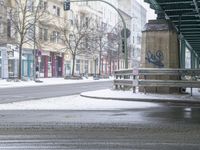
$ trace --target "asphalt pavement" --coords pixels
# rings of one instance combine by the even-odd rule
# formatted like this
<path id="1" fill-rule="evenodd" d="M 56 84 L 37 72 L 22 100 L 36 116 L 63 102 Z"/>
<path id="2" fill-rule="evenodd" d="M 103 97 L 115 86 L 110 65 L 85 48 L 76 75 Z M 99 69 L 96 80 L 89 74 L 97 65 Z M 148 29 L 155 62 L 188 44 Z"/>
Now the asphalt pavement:
<path id="1" fill-rule="evenodd" d="M 47 98 L 59 97 L 63 96 L 76 95 L 86 91 L 97 90 L 109 88 L 112 88 L 112 81 L 104 81 L 100 82 L 82 83 L 80 83 L 68 84 L 56 85 L 36 86 L 30 87 L 22 87 L 10 88 L 0 89 L 0 103 L 7 103 L 20 101 L 40 99 Z"/>
<path id="2" fill-rule="evenodd" d="M 194 150 L 200 150 L 200 119 L 199 115 L 200 111 L 200 106 L 196 105 L 186 105 L 160 104 L 159 106 L 148 108 L 123 110 L 85 111 L 47 111 L 0 111 L 0 150 L 48 150 L 52 149 L 59 150 L 69 149 L 70 150 L 148 150 Z"/>
<path id="3" fill-rule="evenodd" d="M 160 103 L 152 107 L 144 107 L 140 108 L 134 107 L 130 109 L 106 110 L 84 110 L 86 111 L 69 110 L 8 110 L 0 111 L 0 150 L 55 150 L 139 150 L 200 150 L 200 104 L 180 103 Z M 113 82 L 92 83 L 86 83 L 66 85 L 54 85 L 50 86 L 17 88 L 7 89 L 0 89 L 0 97 L 1 103 L 29 100 L 78 94 L 85 91 L 96 90 L 100 89 L 111 88 Z"/>

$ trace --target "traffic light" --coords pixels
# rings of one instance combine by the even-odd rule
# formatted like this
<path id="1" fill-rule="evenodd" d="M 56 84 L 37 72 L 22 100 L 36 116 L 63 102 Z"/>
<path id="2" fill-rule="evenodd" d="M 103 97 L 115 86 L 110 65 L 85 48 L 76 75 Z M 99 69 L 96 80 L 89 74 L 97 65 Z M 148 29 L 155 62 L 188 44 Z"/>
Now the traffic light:
<path id="1" fill-rule="evenodd" d="M 122 53 L 125 53 L 125 42 L 123 38 L 122 41 Z"/>
<path id="2" fill-rule="evenodd" d="M 70 10 L 70 0 L 65 0 L 64 3 L 64 10 L 66 11 Z"/>

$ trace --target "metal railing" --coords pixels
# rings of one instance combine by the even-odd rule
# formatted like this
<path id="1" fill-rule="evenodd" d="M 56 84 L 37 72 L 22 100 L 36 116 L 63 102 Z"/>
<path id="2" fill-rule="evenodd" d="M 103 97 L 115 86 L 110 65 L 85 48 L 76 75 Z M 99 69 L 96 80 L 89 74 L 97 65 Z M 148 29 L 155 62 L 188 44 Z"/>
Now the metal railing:
<path id="1" fill-rule="evenodd" d="M 192 88 L 200 88 L 200 81 L 198 80 L 200 77 L 200 69 L 181 69 L 161 68 L 140 68 L 136 69 L 130 69 L 120 70 L 114 71 L 115 78 L 113 82 L 114 84 L 115 89 L 122 89 L 124 90 L 128 88 L 133 88 L 133 92 L 135 92 L 136 87 L 144 87 L 145 93 L 146 93 L 145 87 L 170 87 L 187 88 L 191 88 L 191 96 L 192 94 Z M 160 78 L 164 77 L 164 79 Z"/>

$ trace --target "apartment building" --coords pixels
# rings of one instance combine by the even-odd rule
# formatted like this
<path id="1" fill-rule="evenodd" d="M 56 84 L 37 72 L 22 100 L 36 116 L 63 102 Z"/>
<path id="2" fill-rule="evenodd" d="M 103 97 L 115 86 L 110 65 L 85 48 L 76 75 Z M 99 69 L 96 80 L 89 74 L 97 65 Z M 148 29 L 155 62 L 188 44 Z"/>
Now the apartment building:
<path id="1" fill-rule="evenodd" d="M 121 22 L 118 13 L 110 6 L 102 2 L 83 2 L 71 3 L 71 11 L 63 11 L 63 0 L 43 0 L 41 1 L 27 0 L 27 14 L 36 14 L 35 11 L 40 12 L 36 16 L 32 15 L 27 21 L 26 26 L 30 26 L 25 30 L 26 34 L 24 37 L 24 41 L 22 49 L 22 76 L 32 78 L 34 73 L 35 65 L 39 66 L 40 77 L 62 77 L 71 74 L 73 69 L 73 63 L 74 65 L 74 73 L 78 75 L 81 74 L 111 74 L 113 70 L 124 67 L 124 60 L 123 56 L 118 60 L 112 55 L 117 53 L 119 47 L 111 45 L 113 41 L 112 40 L 110 34 Z M 14 0 L 8 0 L 6 5 L 1 0 L 0 8 L 1 6 L 0 13 L 0 33 L 5 33 L 0 35 L 2 37 L 0 40 L 0 47 L 5 46 L 0 50 L 2 51 L 0 57 L 1 77 L 3 73 L 3 78 L 7 78 L 11 72 L 17 77 L 19 64 L 19 54 L 20 48 L 19 44 L 21 38 L 19 32 L 16 31 L 16 26 L 13 21 L 15 19 L 22 19 L 22 12 L 18 12 L 17 15 L 12 15 L 13 19 L 9 13 L 12 10 L 20 10 Z M 125 19 L 128 28 L 131 32 L 131 36 L 128 40 L 131 47 L 131 56 L 135 56 L 135 48 L 138 52 L 140 47 L 135 46 L 135 40 L 139 39 L 141 28 L 143 25 L 143 20 L 146 20 L 145 11 L 135 0 L 128 0 L 124 1 L 116 0 L 109 0 L 110 3 L 119 8 Z M 83 38 L 80 43 L 84 43 L 79 47 L 79 51 L 82 47 L 83 52 L 76 55 L 75 60 L 73 60 L 73 53 L 71 53 L 69 47 L 67 48 L 66 42 L 61 39 L 66 35 L 68 36 L 70 41 L 74 40 L 72 36 L 73 28 L 77 22 L 90 27 L 97 25 L 103 27 L 103 30 L 98 33 L 96 32 L 90 32 L 91 36 Z M 106 43 L 101 51 L 98 45 L 97 47 L 97 43 L 89 43 L 89 39 L 94 35 L 100 34 L 101 37 L 102 32 L 106 32 L 103 36 L 102 41 Z M 25 5 L 25 0 L 20 1 Z M 2 60 L 2 54 L 5 56 Z M 62 32 L 61 29 L 66 32 L 67 33 Z M 137 42 L 138 46 L 141 43 Z M 132 57 L 129 62 L 131 63 Z M 38 18 L 38 15 L 42 15 Z"/>
<path id="2" fill-rule="evenodd" d="M 91 72 L 103 75 L 108 74 L 110 74 L 110 70 L 111 66 L 109 55 L 111 50 L 111 43 L 109 43 L 108 34 L 110 32 L 117 26 L 118 22 L 118 14 L 114 8 L 103 2 L 100 2 L 97 1 L 93 2 L 83 2 L 79 3 L 80 8 L 79 8 L 82 12 L 86 12 L 94 16 L 98 16 L 99 32 L 96 33 L 96 38 L 98 39 L 97 43 L 98 47 L 98 51 L 99 52 L 94 55 L 94 59 L 95 65 L 93 62 L 93 66 L 96 66 L 94 67 L 90 67 L 90 72 Z M 108 2 L 113 5 L 117 8 L 118 6 L 118 1 L 116 0 L 109 0 L 106 2 Z M 90 66 L 92 66 L 92 63 L 91 64 Z"/>
<path id="3" fill-rule="evenodd" d="M 133 49 L 132 58 L 132 67 L 138 67 L 140 62 L 141 56 L 141 47 L 142 33 L 144 26 L 146 23 L 146 9 L 140 4 L 135 0 L 132 2 L 134 2 L 132 6 L 133 14 L 134 14 L 132 30 L 133 34 L 132 35 L 132 40 L 131 40 L 133 44 L 133 48 L 132 51 Z"/>
<path id="4" fill-rule="evenodd" d="M 19 66 L 19 49 L 20 41 L 23 37 L 22 58 L 22 76 L 24 77 L 33 78 L 34 69 L 34 62 L 39 67 L 40 73 L 40 77 L 60 77 L 64 75 L 64 54 L 61 50 L 64 46 L 59 37 L 59 33 L 57 29 L 59 25 L 63 24 L 64 19 L 66 16 L 63 10 L 63 2 L 60 0 L 46 0 L 40 1 L 28 0 L 26 4 L 26 0 L 22 0 L 18 3 L 14 0 L 9 0 L 7 6 L 6 6 L 8 12 L 3 14 L 7 21 L 5 29 L 7 33 L 5 39 L 9 39 L 5 43 L 7 54 L 12 54 L 8 58 L 7 62 L 8 66 L 4 65 L 4 71 L 8 70 L 5 74 L 3 78 L 7 78 L 11 74 L 17 77 Z M 26 7 L 27 7 L 26 11 L 26 15 L 23 14 L 21 7 Z M 24 24 L 20 23 L 21 20 L 21 23 L 24 18 Z M 34 14 L 38 15 L 34 19 Z M 20 28 L 24 25 L 24 29 Z M 37 11 L 40 13 L 35 13 Z"/>
<path id="5" fill-rule="evenodd" d="M 141 42 L 142 30 L 146 22 L 146 9 L 140 4 L 135 0 L 119 0 L 119 8 L 125 19 L 126 25 L 127 23 L 127 27 L 130 31 L 130 37 L 128 38 L 129 52 L 129 67 L 137 67 L 140 60 L 141 44 Z"/>
<path id="6" fill-rule="evenodd" d="M 71 3 L 71 10 L 65 13 L 69 14 L 68 15 L 68 19 L 71 23 L 71 31 L 69 31 L 69 35 L 74 36 L 75 40 L 79 38 L 79 35 L 73 35 L 75 31 L 80 29 L 74 28 L 77 24 L 78 23 L 83 29 L 88 26 L 88 33 L 90 29 L 91 31 L 93 27 L 95 31 L 95 25 L 99 24 L 101 22 L 102 18 L 101 12 L 98 11 L 93 8 L 90 3 L 86 2 L 81 2 L 77 3 Z M 88 35 L 82 39 L 84 44 L 82 44 L 81 48 L 83 49 L 78 51 L 80 52 L 76 54 L 75 66 L 74 70 L 76 75 L 83 74 L 91 74 L 89 75 L 97 74 L 98 69 L 98 62 L 97 64 L 98 55 L 97 51 L 96 46 L 92 45 L 95 43 L 91 43 L 91 39 L 94 33 L 95 32 L 91 32 L 90 35 Z M 66 61 L 65 65 L 66 71 L 66 75 L 71 74 L 73 65 L 72 55 L 69 51 L 66 57 Z M 79 34 L 81 33 L 76 33 Z"/>
<path id="7" fill-rule="evenodd" d="M 3 67 L 8 65 L 7 62 L 8 62 L 6 49 L 7 39 L 7 19 L 6 15 L 7 11 L 7 1 L 3 0 L 1 0 L 0 3 L 0 78 L 2 78 L 7 77 L 8 71 L 4 69 L 6 67 Z"/>
<path id="8" fill-rule="evenodd" d="M 39 67 L 40 77 L 62 77 L 64 74 L 64 51 L 63 53 L 62 49 L 64 46 L 63 42 L 60 39 L 60 34 L 59 27 L 61 27 L 66 19 L 66 15 L 64 11 L 63 10 L 63 2 L 59 0 L 44 0 L 46 1 L 42 1 L 40 6 L 43 10 L 43 14 L 39 19 L 35 25 L 36 41 L 34 46 L 34 41 L 30 41 L 29 43 L 25 44 L 24 43 L 23 51 L 23 55 L 27 59 L 23 60 L 23 67 L 22 72 L 24 76 L 31 75 L 33 70 L 33 60 L 33 53 L 36 57 L 35 62 L 35 64 Z M 31 31 L 30 29 L 30 35 L 33 35 L 32 29 Z"/>

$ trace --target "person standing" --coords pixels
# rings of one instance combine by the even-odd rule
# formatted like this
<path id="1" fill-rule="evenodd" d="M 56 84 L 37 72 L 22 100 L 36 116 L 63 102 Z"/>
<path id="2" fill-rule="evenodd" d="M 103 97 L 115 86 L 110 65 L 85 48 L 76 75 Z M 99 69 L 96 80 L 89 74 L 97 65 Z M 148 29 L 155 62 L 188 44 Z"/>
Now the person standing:
<path id="1" fill-rule="evenodd" d="M 37 64 L 36 69 L 36 79 L 39 78 L 39 68 Z"/>

